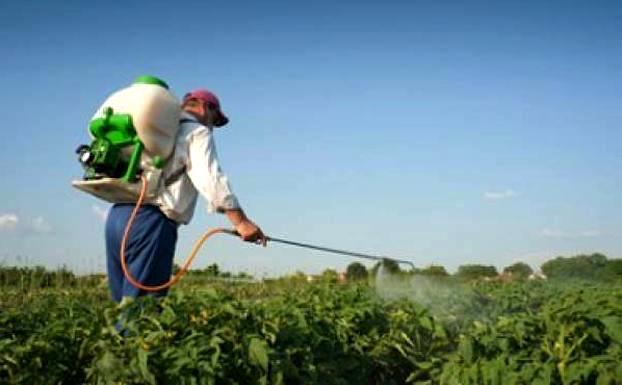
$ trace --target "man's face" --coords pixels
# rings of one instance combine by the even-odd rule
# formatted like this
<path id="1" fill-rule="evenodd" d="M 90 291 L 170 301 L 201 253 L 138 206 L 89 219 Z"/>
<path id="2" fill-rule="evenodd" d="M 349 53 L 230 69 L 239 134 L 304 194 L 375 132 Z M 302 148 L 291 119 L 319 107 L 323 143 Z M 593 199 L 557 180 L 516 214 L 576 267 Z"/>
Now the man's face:
<path id="1" fill-rule="evenodd" d="M 199 122 L 208 127 L 212 128 L 214 127 L 214 123 L 217 118 L 217 107 L 211 103 L 198 99 L 191 99 L 183 103 L 183 109 L 188 112 L 192 114 L 197 118 Z"/>

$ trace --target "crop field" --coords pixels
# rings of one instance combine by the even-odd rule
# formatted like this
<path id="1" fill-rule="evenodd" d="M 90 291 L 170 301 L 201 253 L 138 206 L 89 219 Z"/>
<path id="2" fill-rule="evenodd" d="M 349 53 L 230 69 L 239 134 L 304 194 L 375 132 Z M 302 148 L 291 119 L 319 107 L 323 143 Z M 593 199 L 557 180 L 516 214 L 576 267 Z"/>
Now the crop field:
<path id="1" fill-rule="evenodd" d="M 447 280 L 415 276 L 358 283 L 313 282 L 291 279 L 252 283 L 182 281 L 162 302 L 148 298 L 117 307 L 109 298 L 105 283 L 43 288 L 2 288 L 0 296 L 0 384 L 398 384 L 622 384 L 622 285 L 584 282 L 493 282 L 461 283 Z M 121 325 L 122 333 L 117 332 L 116 325 Z"/>

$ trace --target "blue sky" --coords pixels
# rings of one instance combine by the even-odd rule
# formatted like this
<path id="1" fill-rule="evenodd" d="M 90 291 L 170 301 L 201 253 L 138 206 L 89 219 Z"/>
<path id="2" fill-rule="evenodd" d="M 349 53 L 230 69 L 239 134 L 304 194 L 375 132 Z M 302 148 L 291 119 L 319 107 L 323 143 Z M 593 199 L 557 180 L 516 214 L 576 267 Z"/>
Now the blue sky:
<path id="1" fill-rule="evenodd" d="M 2 2 L 0 17 L 0 108 L 2 115 L 0 214 L 0 263 L 66 265 L 78 271 L 104 271 L 103 215 L 109 205 L 70 188 L 70 181 L 82 175 L 73 149 L 89 139 L 85 128 L 94 111 L 108 94 L 131 83 L 137 75 L 152 74 L 166 79 L 178 97 L 191 88 L 208 87 L 217 93 L 232 123 L 216 133 L 220 160 L 245 210 L 269 235 L 322 245 L 408 258 L 418 265 L 441 264 L 453 270 L 462 263 L 488 263 L 501 268 L 521 259 L 535 267 L 551 256 L 600 251 L 612 257 L 622 257 L 622 129 L 622 3 L 614 1 L 488 2 L 401 1 L 369 2 L 364 1 L 160 2 L 117 1 L 93 3 L 66 0 L 62 2 Z M 342 269 L 353 259 L 276 245 L 264 249 L 225 238 L 212 241 L 196 261 L 197 268 L 215 262 L 228 270 L 273 275 L 300 270 L 314 274 L 328 267 Z M 180 228 L 177 262 L 182 262 L 196 238 L 209 227 L 228 225 L 222 216 L 207 214 L 202 200 L 191 225 Z"/>

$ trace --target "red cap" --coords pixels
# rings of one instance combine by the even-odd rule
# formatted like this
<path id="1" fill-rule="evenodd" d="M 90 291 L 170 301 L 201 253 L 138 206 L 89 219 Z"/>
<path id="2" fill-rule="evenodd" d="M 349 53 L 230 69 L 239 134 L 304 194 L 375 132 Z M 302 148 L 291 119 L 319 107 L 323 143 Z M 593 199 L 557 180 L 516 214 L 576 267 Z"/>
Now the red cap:
<path id="1" fill-rule="evenodd" d="M 189 92 L 184 95 L 183 102 L 185 102 L 191 99 L 198 99 L 203 101 L 214 107 L 216 111 L 216 118 L 214 124 L 217 127 L 221 127 L 225 125 L 229 122 L 229 119 L 222 113 L 219 100 L 214 93 L 206 89 L 199 89 Z"/>

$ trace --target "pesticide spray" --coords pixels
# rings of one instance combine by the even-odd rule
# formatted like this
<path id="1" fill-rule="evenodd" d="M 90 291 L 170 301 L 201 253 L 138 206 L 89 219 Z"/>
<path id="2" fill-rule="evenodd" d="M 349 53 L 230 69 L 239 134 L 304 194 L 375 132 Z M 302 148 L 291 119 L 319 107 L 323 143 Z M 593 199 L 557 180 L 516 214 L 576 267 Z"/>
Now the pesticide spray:
<path id="1" fill-rule="evenodd" d="M 393 301 L 403 299 L 408 299 L 427 309 L 435 318 L 451 323 L 461 323 L 487 319 L 489 315 L 488 307 L 491 303 L 491 299 L 476 291 L 470 284 L 457 281 L 450 277 L 434 276 L 428 276 L 411 272 L 406 273 L 400 272 L 393 272 L 388 268 L 386 263 L 380 263 L 373 280 L 374 288 L 378 296 L 386 301 Z"/>

